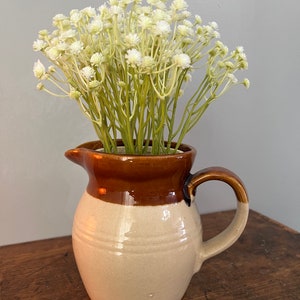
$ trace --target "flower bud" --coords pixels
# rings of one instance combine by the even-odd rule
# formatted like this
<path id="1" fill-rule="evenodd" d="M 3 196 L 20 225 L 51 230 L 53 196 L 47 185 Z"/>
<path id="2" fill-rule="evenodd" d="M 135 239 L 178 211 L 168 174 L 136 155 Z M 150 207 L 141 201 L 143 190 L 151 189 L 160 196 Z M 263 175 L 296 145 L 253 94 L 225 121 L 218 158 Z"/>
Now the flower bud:
<path id="1" fill-rule="evenodd" d="M 250 87 L 250 82 L 248 78 L 245 78 L 242 83 L 247 89 Z"/>
<path id="2" fill-rule="evenodd" d="M 42 83 L 38 83 L 36 87 L 38 91 L 39 90 L 43 90 L 44 89 L 44 85 Z"/>
<path id="3" fill-rule="evenodd" d="M 43 79 L 43 78 L 45 75 L 45 68 L 44 66 L 40 61 L 39 59 L 38 61 L 34 63 L 33 72 L 34 72 L 34 76 L 38 79 Z"/>
<path id="4" fill-rule="evenodd" d="M 72 99 L 78 100 L 80 98 L 81 94 L 80 92 L 73 89 L 72 89 L 69 94 L 69 97 Z"/>

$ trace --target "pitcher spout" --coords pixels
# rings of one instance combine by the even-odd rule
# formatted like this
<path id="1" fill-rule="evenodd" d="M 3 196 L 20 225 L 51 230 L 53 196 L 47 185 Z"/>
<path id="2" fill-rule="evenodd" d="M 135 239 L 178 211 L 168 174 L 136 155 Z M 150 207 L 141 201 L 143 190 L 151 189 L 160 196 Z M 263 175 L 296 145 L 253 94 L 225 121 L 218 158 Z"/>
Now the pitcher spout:
<path id="1" fill-rule="evenodd" d="M 66 151 L 64 156 L 73 162 L 81 166 L 84 166 L 84 157 L 82 151 L 84 150 L 80 148 L 74 148 L 76 149 L 71 149 Z"/>
<path id="2" fill-rule="evenodd" d="M 96 161 L 97 162 L 100 158 L 101 160 L 102 156 L 98 151 L 98 150 L 103 148 L 102 142 L 98 141 L 92 141 L 80 145 L 73 149 L 67 150 L 65 153 L 65 157 L 89 171 L 89 169 L 94 167 Z"/>

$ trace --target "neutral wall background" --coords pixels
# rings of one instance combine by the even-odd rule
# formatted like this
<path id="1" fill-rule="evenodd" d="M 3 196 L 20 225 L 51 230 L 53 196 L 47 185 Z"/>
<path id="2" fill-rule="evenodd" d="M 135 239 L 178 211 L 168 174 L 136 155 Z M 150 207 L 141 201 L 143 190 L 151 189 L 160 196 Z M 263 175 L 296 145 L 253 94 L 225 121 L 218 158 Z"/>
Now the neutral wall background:
<path id="1" fill-rule="evenodd" d="M 230 47 L 243 45 L 248 56 L 250 68 L 246 75 L 251 79 L 251 89 L 247 91 L 240 87 L 235 88 L 218 103 L 210 107 L 196 129 L 184 141 L 193 145 L 199 150 L 193 171 L 212 165 L 221 165 L 234 171 L 242 178 L 248 189 L 252 208 L 300 231 L 300 158 L 300 120 L 299 116 L 300 106 L 299 92 L 300 76 L 300 43 L 298 38 L 300 21 L 300 2 L 296 0 L 283 1 L 279 0 L 229 0 L 225 1 L 207 0 L 189 0 L 191 10 L 201 15 L 205 22 L 216 20 L 220 27 L 222 40 Z M 96 138 L 90 126 L 71 100 L 60 100 L 35 90 L 36 81 L 32 74 L 33 62 L 39 57 L 32 50 L 32 44 L 41 28 L 50 28 L 51 18 L 57 13 L 67 13 L 73 8 L 82 8 L 86 6 L 100 6 L 101 1 L 89 0 L 53 0 L 49 1 L 27 0 L 1 1 L 0 18 L 1 56 L 0 84 L 0 245 L 9 244 L 70 234 L 74 211 L 87 182 L 84 171 L 64 158 L 64 151 L 86 141 Z M 202 213 L 236 207 L 233 194 L 223 183 L 208 183 L 199 189 L 197 200 Z"/>

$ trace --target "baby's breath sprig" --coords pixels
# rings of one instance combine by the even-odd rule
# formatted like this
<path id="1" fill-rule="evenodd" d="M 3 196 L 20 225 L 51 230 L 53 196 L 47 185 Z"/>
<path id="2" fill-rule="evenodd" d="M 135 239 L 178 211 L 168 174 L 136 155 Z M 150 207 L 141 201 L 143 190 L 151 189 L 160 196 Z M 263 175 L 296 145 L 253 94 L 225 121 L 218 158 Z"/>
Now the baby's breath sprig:
<path id="1" fill-rule="evenodd" d="M 68 16 L 59 13 L 53 19 L 54 31 L 40 30 L 38 39 L 33 43 L 33 50 L 42 52 L 51 63 L 48 69 L 38 60 L 34 65 L 33 72 L 39 82 L 37 88 L 58 97 L 69 97 L 75 100 L 84 114 L 90 119 L 99 138 L 103 142 L 105 152 L 117 153 L 116 139 L 122 138 L 127 154 L 143 154 L 149 151 L 153 154 L 168 154 L 176 151 L 186 135 L 197 123 L 210 104 L 220 97 L 234 85 L 241 84 L 249 88 L 249 79 L 237 80 L 235 73 L 248 67 L 247 59 L 242 46 L 230 51 L 219 39 L 218 25 L 215 21 L 203 26 L 201 16 L 192 16 L 188 10 L 188 3 L 183 0 L 147 0 L 145 5 L 141 0 L 111 0 L 96 9 L 89 7 L 81 10 L 73 9 Z M 178 101 L 182 101 L 185 84 L 191 80 L 192 72 L 198 70 L 203 76 L 193 95 L 186 102 L 182 117 L 177 114 Z M 174 141 L 178 142 L 174 150 L 170 147 Z"/>

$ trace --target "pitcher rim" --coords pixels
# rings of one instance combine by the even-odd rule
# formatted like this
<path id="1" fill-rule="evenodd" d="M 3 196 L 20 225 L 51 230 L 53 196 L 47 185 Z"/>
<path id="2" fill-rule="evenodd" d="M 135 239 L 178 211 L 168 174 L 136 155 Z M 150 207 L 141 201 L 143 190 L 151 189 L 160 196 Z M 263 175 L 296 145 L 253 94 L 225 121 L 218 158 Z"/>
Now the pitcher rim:
<path id="1" fill-rule="evenodd" d="M 181 152 L 169 154 L 134 154 L 120 153 L 116 153 L 100 152 L 99 149 L 103 148 L 100 140 L 92 140 L 94 141 L 89 141 L 81 144 L 75 147 L 74 149 L 82 149 L 90 151 L 99 154 L 107 156 L 115 156 L 126 157 L 130 158 L 143 157 L 148 159 L 155 158 L 177 157 L 179 157 L 185 155 L 189 153 L 193 153 L 195 155 L 197 151 L 194 147 L 188 144 L 184 143 L 180 144 L 178 150 L 181 150 Z M 121 139 L 117 139 L 117 146 L 123 146 L 123 143 Z M 171 146 L 172 144 L 171 148 L 175 148 L 176 143 L 172 141 Z"/>

